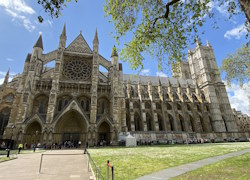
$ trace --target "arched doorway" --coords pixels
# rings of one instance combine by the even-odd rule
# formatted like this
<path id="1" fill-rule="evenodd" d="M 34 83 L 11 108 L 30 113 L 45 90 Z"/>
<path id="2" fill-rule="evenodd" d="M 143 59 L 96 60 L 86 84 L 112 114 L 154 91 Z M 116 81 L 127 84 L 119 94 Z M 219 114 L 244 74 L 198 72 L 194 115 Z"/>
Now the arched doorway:
<path id="1" fill-rule="evenodd" d="M 26 146 L 29 148 L 31 147 L 32 149 L 33 145 L 35 145 L 42 144 L 41 139 L 42 128 L 39 122 L 35 121 L 31 123 L 27 126 L 26 132 L 24 136 L 24 143 L 28 145 Z"/>
<path id="2" fill-rule="evenodd" d="M 98 128 L 98 144 L 101 145 L 109 145 L 111 140 L 110 135 L 111 135 L 110 128 L 109 124 L 108 123 L 104 121 L 104 122 L 101 123 Z"/>
<path id="3" fill-rule="evenodd" d="M 8 123 L 10 115 L 10 110 L 11 112 L 10 108 L 4 108 L 4 109 L 0 111 L 0 138 L 4 133 L 5 129 Z"/>
<path id="4" fill-rule="evenodd" d="M 63 115 L 59 120 L 56 125 L 55 129 L 54 138 L 54 143 L 61 144 L 64 146 L 65 142 L 71 142 L 66 144 L 68 146 L 78 147 L 78 142 L 81 141 L 81 144 L 84 145 L 86 141 L 87 127 L 86 121 L 85 120 L 83 116 L 78 112 L 74 110 L 71 110 Z"/>

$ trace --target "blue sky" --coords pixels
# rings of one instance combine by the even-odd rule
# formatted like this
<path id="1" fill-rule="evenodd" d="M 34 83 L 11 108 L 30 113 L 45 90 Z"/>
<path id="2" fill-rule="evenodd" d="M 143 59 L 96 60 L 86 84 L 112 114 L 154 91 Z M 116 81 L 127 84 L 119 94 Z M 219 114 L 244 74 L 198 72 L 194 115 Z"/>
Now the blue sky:
<path id="1" fill-rule="evenodd" d="M 83 35 L 91 48 L 96 28 L 98 29 L 99 43 L 99 51 L 105 58 L 109 59 L 111 54 L 112 48 L 115 44 L 115 40 L 111 36 L 113 25 L 107 21 L 111 18 L 104 18 L 103 6 L 104 0 L 78 0 L 78 4 L 73 2 L 68 4 L 67 8 L 63 10 L 62 15 L 59 19 L 53 19 L 43 12 L 42 7 L 38 5 L 36 0 L 0 0 L 0 45 L 1 53 L 0 60 L 1 64 L 0 69 L 0 84 L 5 74 L 9 67 L 12 74 L 21 73 L 27 53 L 32 52 L 32 48 L 41 33 L 43 38 L 44 53 L 50 52 L 58 47 L 59 37 L 64 23 L 66 23 L 67 43 L 68 46 L 78 35 L 81 30 Z M 218 21 L 219 29 L 215 29 L 211 28 L 211 23 L 209 20 L 201 30 L 206 30 L 205 34 L 201 36 L 202 43 L 205 44 L 207 38 L 213 47 L 219 67 L 223 59 L 229 54 L 233 52 L 247 42 L 245 38 L 246 30 L 243 26 L 245 17 L 241 15 L 236 17 L 232 20 L 227 20 L 228 16 L 224 7 L 218 7 L 213 3 L 211 6 L 219 20 Z M 249 84 L 244 85 L 245 89 L 239 89 L 238 85 L 233 84 L 232 88 L 228 88 L 229 95 L 232 107 L 235 107 L 245 113 L 249 113 L 249 102 L 244 94 L 249 93 Z M 147 56 L 144 65 L 144 69 L 140 74 L 149 75 L 159 75 L 164 76 L 170 74 L 167 72 L 158 72 L 156 64 Z M 129 64 L 123 62 L 123 69 L 124 73 L 138 73 L 129 69 Z M 37 15 L 42 15 L 44 19 L 44 23 L 40 24 L 37 20 Z M 122 45 L 118 47 L 123 48 Z"/>

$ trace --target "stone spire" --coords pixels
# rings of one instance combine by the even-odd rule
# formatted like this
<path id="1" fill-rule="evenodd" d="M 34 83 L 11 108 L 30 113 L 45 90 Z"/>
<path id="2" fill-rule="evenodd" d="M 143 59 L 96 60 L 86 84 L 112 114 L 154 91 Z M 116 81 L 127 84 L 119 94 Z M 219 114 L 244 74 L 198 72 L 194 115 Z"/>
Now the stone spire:
<path id="1" fill-rule="evenodd" d="M 113 46 L 111 57 L 116 56 L 118 56 L 117 51 L 115 46 L 114 44 L 114 48 Z"/>
<path id="2" fill-rule="evenodd" d="M 187 94 L 191 94 L 190 91 L 190 86 L 187 80 L 187 86 L 186 90 Z"/>
<path id="3" fill-rule="evenodd" d="M 158 86 L 161 86 L 161 81 L 159 76 L 158 79 Z"/>
<path id="4" fill-rule="evenodd" d="M 67 40 L 66 33 L 66 25 L 64 24 L 62 32 L 60 36 L 59 49 L 64 49 L 66 44 L 66 38 Z"/>
<path id="5" fill-rule="evenodd" d="M 179 80 L 177 80 L 177 86 L 178 84 L 177 90 L 180 95 L 181 93 L 181 86 Z"/>
<path id="6" fill-rule="evenodd" d="M 33 48 L 37 47 L 43 49 L 42 35 L 40 33 L 40 35 L 36 43 L 33 47 Z"/>
<path id="7" fill-rule="evenodd" d="M 61 34 L 61 38 L 62 36 L 66 37 L 66 25 L 64 23 L 63 29 Z"/>
<path id="8" fill-rule="evenodd" d="M 200 42 L 198 36 L 196 36 L 195 40 L 197 47 L 200 46 L 201 43 Z"/>
<path id="9" fill-rule="evenodd" d="M 195 91 L 198 96 L 200 93 L 200 91 L 197 81 L 195 83 Z"/>
<path id="10" fill-rule="evenodd" d="M 191 50 L 189 46 L 188 47 L 188 54 L 191 54 Z"/>
<path id="11" fill-rule="evenodd" d="M 9 83 L 8 82 L 9 76 L 10 68 L 9 68 L 5 76 L 4 83 L 5 84 Z"/>
<path id="12" fill-rule="evenodd" d="M 207 47 L 211 47 L 211 46 L 208 40 L 205 42 L 207 43 Z"/>
<path id="13" fill-rule="evenodd" d="M 98 54 L 99 44 L 98 36 L 97 32 L 97 28 L 96 30 L 93 42 L 93 49 L 94 53 Z"/>
<path id="14" fill-rule="evenodd" d="M 94 37 L 93 44 L 97 43 L 98 45 L 99 43 L 97 30 L 96 28 L 95 36 Z"/>

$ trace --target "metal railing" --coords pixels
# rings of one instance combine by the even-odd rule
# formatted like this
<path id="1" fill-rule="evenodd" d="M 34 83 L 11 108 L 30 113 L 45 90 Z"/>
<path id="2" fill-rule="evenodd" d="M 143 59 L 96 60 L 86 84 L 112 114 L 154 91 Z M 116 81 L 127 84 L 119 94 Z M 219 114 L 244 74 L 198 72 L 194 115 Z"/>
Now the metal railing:
<path id="1" fill-rule="evenodd" d="M 91 157 L 88 151 L 85 149 L 85 153 L 87 154 L 88 158 L 88 171 L 91 171 L 90 166 L 91 165 L 93 172 L 96 178 L 96 180 L 104 180 L 104 179 L 99 169 L 96 165 L 92 158 Z"/>

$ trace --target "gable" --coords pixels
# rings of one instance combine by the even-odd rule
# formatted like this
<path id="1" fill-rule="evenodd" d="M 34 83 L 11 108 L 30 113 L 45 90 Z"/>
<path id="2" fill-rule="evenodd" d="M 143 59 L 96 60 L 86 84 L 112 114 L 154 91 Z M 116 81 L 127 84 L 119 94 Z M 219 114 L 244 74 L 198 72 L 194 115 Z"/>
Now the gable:
<path id="1" fill-rule="evenodd" d="M 75 40 L 66 48 L 66 51 L 74 52 L 83 53 L 92 53 L 92 52 L 89 46 L 82 35 L 83 34 L 79 34 Z"/>

